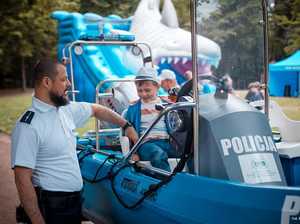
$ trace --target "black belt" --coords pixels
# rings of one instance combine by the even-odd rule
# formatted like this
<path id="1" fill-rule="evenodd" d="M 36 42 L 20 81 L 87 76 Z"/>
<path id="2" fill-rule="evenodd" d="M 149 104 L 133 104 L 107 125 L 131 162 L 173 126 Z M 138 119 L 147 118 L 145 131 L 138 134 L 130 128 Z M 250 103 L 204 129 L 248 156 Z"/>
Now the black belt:
<path id="1" fill-rule="evenodd" d="M 38 195 L 42 195 L 48 197 L 46 196 L 51 197 L 58 197 L 75 196 L 80 196 L 81 192 L 81 191 L 68 192 L 58 191 L 52 191 L 44 190 L 39 187 L 35 187 L 35 190 Z"/>

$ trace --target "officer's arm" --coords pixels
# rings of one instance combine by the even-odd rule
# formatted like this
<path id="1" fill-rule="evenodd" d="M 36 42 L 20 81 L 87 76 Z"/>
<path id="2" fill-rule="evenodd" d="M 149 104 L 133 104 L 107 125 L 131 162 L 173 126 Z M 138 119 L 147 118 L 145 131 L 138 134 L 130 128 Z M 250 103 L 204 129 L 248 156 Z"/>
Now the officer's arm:
<path id="1" fill-rule="evenodd" d="M 36 194 L 31 180 L 32 176 L 32 170 L 28 168 L 17 166 L 14 169 L 15 177 L 15 181 L 19 195 L 22 204 L 27 214 L 31 220 L 32 224 L 43 224 L 45 223 L 40 211 Z"/>
<path id="2" fill-rule="evenodd" d="M 121 127 L 124 127 L 127 122 L 127 121 L 118 114 L 108 108 L 107 108 L 100 105 L 94 104 L 92 106 L 92 110 L 93 116 L 94 116 L 98 119 L 106 121 L 117 125 Z M 126 134 L 131 141 L 135 143 L 138 139 L 138 136 L 134 128 L 132 127 L 130 127 L 126 129 Z"/>

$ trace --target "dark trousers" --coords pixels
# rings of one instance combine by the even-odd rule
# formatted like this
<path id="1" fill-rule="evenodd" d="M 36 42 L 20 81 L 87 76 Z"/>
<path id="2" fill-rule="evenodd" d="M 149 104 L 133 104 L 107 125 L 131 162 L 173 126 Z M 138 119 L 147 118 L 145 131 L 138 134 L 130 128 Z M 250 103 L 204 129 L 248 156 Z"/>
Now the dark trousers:
<path id="1" fill-rule="evenodd" d="M 36 191 L 38 199 L 39 207 L 42 214 L 46 223 L 47 224 L 81 224 L 81 207 L 82 201 L 80 192 L 58 192 L 41 190 L 40 188 L 36 188 Z M 31 222 L 26 222 L 29 223 Z"/>

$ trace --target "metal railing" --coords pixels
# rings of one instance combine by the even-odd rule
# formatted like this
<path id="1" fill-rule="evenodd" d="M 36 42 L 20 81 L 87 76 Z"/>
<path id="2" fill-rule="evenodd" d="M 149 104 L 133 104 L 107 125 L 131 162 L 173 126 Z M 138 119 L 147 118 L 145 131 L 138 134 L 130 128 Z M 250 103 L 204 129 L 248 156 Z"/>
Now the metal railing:
<path id="1" fill-rule="evenodd" d="M 151 62 L 152 68 L 154 65 L 152 59 L 152 52 L 151 48 L 148 44 L 143 42 L 127 41 L 108 41 L 104 40 L 102 41 L 98 41 L 88 40 L 90 41 L 82 40 L 77 40 L 75 41 L 67 44 L 63 49 L 62 56 L 67 60 L 70 65 L 70 74 L 72 86 L 71 85 L 72 91 L 71 89 L 72 95 L 72 101 L 75 101 L 75 92 L 76 94 L 74 79 L 74 72 L 72 55 L 72 51 L 73 47 L 83 45 L 109 45 L 128 46 L 136 47 L 140 50 L 139 52 L 142 56 L 143 59 L 149 57 L 151 58 Z M 145 56 L 145 53 L 141 47 L 141 46 L 145 46 L 148 51 L 149 56 Z M 68 49 L 68 57 L 66 57 L 66 49 Z M 143 60 L 143 64 L 147 63 L 148 61 L 146 62 Z"/>
<path id="2" fill-rule="evenodd" d="M 197 40 L 197 0 L 191 0 L 190 2 L 191 20 L 191 43 L 192 59 L 193 89 L 193 98 L 196 106 L 193 109 L 193 128 L 194 150 L 194 170 L 197 175 L 199 174 L 199 154 L 201 149 L 198 147 L 199 143 L 199 138 L 198 140 L 199 132 L 199 105 L 198 78 L 198 72 L 197 51 L 198 51 Z"/>
<path id="3" fill-rule="evenodd" d="M 263 76 L 263 80 L 264 84 L 263 85 L 265 97 L 265 103 L 264 107 L 266 116 L 269 117 L 269 93 L 268 89 L 269 73 L 269 37 L 269 29 L 268 8 L 268 4 L 267 0 L 261 0 L 262 7 L 263 13 L 263 27 L 264 39 L 264 43 L 263 62 L 264 68 L 263 72 L 264 72 Z"/>
<path id="4" fill-rule="evenodd" d="M 100 104 L 100 98 L 103 97 L 112 96 L 113 98 L 113 94 L 109 93 L 99 93 L 100 89 L 102 88 L 104 84 L 109 83 L 118 82 L 116 83 L 127 82 L 134 82 L 137 80 L 133 79 L 108 79 L 106 80 L 100 81 L 96 87 L 96 94 L 95 96 L 96 104 Z M 96 151 L 100 151 L 100 146 L 99 142 L 100 138 L 99 136 L 100 124 L 100 120 L 96 118 L 95 119 L 95 129 L 96 147 Z M 111 129 L 114 130 L 120 130 L 120 128 L 116 128 L 118 129 Z"/>

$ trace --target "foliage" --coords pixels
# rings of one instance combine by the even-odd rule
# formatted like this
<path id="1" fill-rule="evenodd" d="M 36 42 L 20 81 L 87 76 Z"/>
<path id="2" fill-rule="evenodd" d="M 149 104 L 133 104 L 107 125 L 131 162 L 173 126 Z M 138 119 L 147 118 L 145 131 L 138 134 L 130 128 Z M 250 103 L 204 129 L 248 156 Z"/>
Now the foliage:
<path id="1" fill-rule="evenodd" d="M 246 1 L 242 0 L 219 0 L 214 12 L 213 10 L 208 18 L 199 18 L 200 24 L 199 29 L 201 34 L 210 38 L 220 45 L 222 53 L 222 58 L 221 63 L 216 73 L 222 74 L 229 73 L 233 78 L 238 79 L 236 78 L 247 80 L 259 80 L 262 69 L 262 60 L 263 38 L 262 25 L 260 22 L 262 19 L 262 15 L 260 2 L 256 0 L 250 0 Z M 199 7 L 204 7 L 205 5 L 201 6 L 201 3 Z"/>
<path id="2" fill-rule="evenodd" d="M 217 3 L 217 9 L 209 18 L 203 19 L 200 28 L 200 33 L 212 39 L 221 46 L 222 54 L 222 60 L 218 72 L 222 74 L 228 73 L 237 78 L 241 78 L 246 82 L 260 79 L 260 75 L 262 72 L 262 55 L 263 51 L 262 26 L 260 22 L 262 18 L 261 1 L 257 0 L 250 0 L 246 1 L 242 0 L 198 0 L 199 8 L 203 7 L 208 3 L 212 4 Z M 284 58 L 300 48 L 300 0 L 276 0 L 275 8 L 271 9 L 269 14 L 270 24 L 270 60 L 276 60 Z"/>
<path id="3" fill-rule="evenodd" d="M 12 86 L 16 87 L 20 86 L 21 68 L 23 58 L 27 66 L 26 70 L 28 74 L 36 59 L 42 56 L 54 55 L 57 37 L 56 32 L 56 24 L 49 16 L 52 11 L 57 10 L 61 10 L 87 12 L 93 12 L 105 16 L 112 14 L 116 14 L 124 18 L 132 16 L 140 0 L 2 0 L 0 3 L 0 24 L 1 28 L 0 39 L 0 88 L 8 85 L 6 80 L 10 80 Z M 262 41 L 259 20 L 261 19 L 260 4 L 260 0 L 198 0 L 199 6 L 210 3 L 218 3 L 218 9 L 210 18 L 206 18 L 206 22 L 207 26 L 202 25 L 200 28 L 203 35 L 213 39 L 222 47 L 223 60 L 220 66 L 219 72 L 223 74 L 227 72 L 237 77 L 240 73 L 252 81 L 258 79 L 262 69 L 260 64 L 261 56 Z M 270 31 L 271 35 L 270 40 L 271 59 L 277 60 L 283 58 L 292 53 L 300 48 L 300 0 L 275 0 L 275 7 L 270 14 Z M 189 30 L 190 24 L 189 1 L 177 0 L 172 0 L 176 9 L 181 27 Z M 254 33 L 256 38 L 251 38 Z M 28 75 L 27 79 L 31 79 Z"/>
<path id="4" fill-rule="evenodd" d="M 276 0 L 275 8 L 272 10 L 271 19 L 271 45 L 272 59 L 278 59 L 288 55 L 292 53 L 300 48 L 300 0 Z"/>
<path id="5" fill-rule="evenodd" d="M 124 18 L 131 16 L 132 16 L 136 8 L 139 1 L 140 0 L 88 0 L 82 0 L 81 3 L 81 7 L 80 11 L 83 13 L 88 12 L 92 12 L 98 14 L 102 16 L 107 16 L 112 14 L 116 14 Z"/>
<path id="6" fill-rule="evenodd" d="M 116 14 L 124 18 L 132 16 L 136 9 L 140 0 L 113 0 L 115 1 L 107 0 L 83 0 L 85 1 L 81 1 L 81 11 L 82 13 L 89 12 L 93 12 L 102 16 L 107 16 L 111 14 Z M 173 3 L 176 9 L 179 20 L 180 25 L 185 28 L 189 28 L 190 26 L 189 1 L 175 0 L 173 0 Z M 161 7 L 163 3 L 163 0 L 161 0 Z"/>
<path id="7" fill-rule="evenodd" d="M 56 24 L 50 17 L 50 13 L 55 10 L 59 9 L 74 10 L 78 10 L 78 1 L 64 0 L 7 0 L 1 2 L 0 24 L 2 31 L 0 34 L 0 64 L 1 68 L 0 79 L 1 80 L 8 74 L 12 75 L 13 73 L 16 80 L 21 72 L 21 67 L 20 63 L 22 58 L 27 59 L 26 63 L 29 64 L 42 55 L 46 56 L 55 54 L 56 32 Z"/>
<path id="8" fill-rule="evenodd" d="M 176 9 L 178 18 L 179 20 L 180 27 L 185 29 L 190 30 L 190 6 L 189 1 L 175 0 L 173 0 L 174 5 Z"/>

